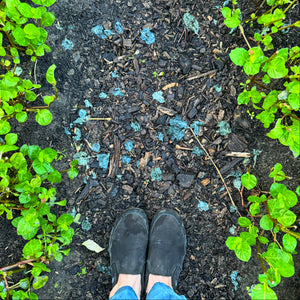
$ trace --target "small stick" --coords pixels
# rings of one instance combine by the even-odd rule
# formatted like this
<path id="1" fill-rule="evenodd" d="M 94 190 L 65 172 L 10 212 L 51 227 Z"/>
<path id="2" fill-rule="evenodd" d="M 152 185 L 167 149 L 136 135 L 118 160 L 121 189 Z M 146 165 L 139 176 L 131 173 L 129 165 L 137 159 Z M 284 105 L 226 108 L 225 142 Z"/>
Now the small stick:
<path id="1" fill-rule="evenodd" d="M 177 145 L 176 144 L 176 149 L 183 150 L 191 151 L 194 149 L 192 148 L 188 148 Z"/>
<path id="2" fill-rule="evenodd" d="M 227 186 L 223 177 L 218 168 L 205 148 L 200 141 L 191 127 L 189 127 L 190 130 L 194 136 L 196 140 L 208 157 L 215 168 L 221 179 L 227 192 L 232 204 L 236 209 L 239 215 L 240 217 L 241 215 L 238 210 L 237 207 L 234 202 Z"/>
<path id="3" fill-rule="evenodd" d="M 229 152 L 231 153 L 226 153 L 225 156 L 241 157 L 245 158 L 249 158 L 251 154 L 247 152 Z"/>
<path id="4" fill-rule="evenodd" d="M 205 73 L 200 74 L 193 76 L 192 76 L 188 78 L 187 77 L 187 81 L 189 81 L 200 78 L 204 77 L 211 74 L 215 73 L 217 70 L 212 70 L 210 71 L 209 71 Z"/>
<path id="5" fill-rule="evenodd" d="M 89 120 L 93 120 L 106 121 L 110 121 L 113 119 L 111 118 L 89 118 Z"/>

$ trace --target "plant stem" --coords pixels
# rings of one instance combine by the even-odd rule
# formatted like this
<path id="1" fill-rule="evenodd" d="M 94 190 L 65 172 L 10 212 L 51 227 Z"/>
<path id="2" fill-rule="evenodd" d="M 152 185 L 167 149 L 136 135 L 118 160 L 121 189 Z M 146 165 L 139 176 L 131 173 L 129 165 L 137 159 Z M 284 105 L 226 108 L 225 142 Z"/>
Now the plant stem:
<path id="1" fill-rule="evenodd" d="M 14 264 L 8 265 L 1 268 L 0 267 L 0 271 L 6 272 L 7 271 L 20 266 L 21 265 L 27 264 L 32 262 L 36 260 L 34 259 L 29 259 L 27 260 L 21 261 Z"/>
<path id="2" fill-rule="evenodd" d="M 239 28 L 241 33 L 249 48 L 250 50 L 251 48 L 251 46 L 248 41 L 244 33 L 244 32 L 243 28 L 241 24 L 239 24 Z"/>
<path id="3" fill-rule="evenodd" d="M 298 0 L 293 0 L 289 5 L 284 11 L 285 14 L 286 12 L 286 11 Z"/>

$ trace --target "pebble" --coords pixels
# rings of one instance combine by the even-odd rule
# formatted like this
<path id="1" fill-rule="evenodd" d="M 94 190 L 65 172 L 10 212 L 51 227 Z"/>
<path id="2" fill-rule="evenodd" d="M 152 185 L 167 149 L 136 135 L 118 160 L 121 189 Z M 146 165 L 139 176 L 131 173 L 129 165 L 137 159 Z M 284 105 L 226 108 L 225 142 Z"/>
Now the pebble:
<path id="1" fill-rule="evenodd" d="M 179 181 L 179 185 L 184 188 L 189 188 L 192 184 L 194 180 L 194 175 L 189 174 L 185 174 L 181 173 L 177 175 L 177 180 Z"/>
<path id="2" fill-rule="evenodd" d="M 190 71 L 192 66 L 192 62 L 191 62 L 190 58 L 189 58 L 185 56 L 180 56 L 178 62 L 183 73 L 184 74 L 188 74 Z"/>
<path id="3" fill-rule="evenodd" d="M 159 59 L 158 64 L 159 66 L 163 68 L 167 66 L 168 62 L 167 60 Z"/>
<path id="4" fill-rule="evenodd" d="M 214 61 L 214 63 L 217 67 L 217 68 L 220 72 L 224 67 L 224 65 L 223 61 L 219 60 L 215 60 L 217 61 Z"/>

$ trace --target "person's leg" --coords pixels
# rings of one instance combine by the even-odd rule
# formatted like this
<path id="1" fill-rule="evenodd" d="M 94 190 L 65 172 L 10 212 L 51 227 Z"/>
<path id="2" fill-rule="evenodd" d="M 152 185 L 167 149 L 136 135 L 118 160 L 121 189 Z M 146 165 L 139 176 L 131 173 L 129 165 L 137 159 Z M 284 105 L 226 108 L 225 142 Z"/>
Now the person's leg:
<path id="1" fill-rule="evenodd" d="M 146 259 L 146 253 L 148 242 L 148 221 L 145 213 L 140 209 L 127 209 L 116 222 L 113 228 L 110 236 L 109 247 L 113 287 L 109 295 L 110 299 L 139 299 L 143 283 L 143 279 Z"/>
<path id="2" fill-rule="evenodd" d="M 186 235 L 183 223 L 179 215 L 174 210 L 161 210 L 153 219 L 150 230 L 149 245 L 146 274 L 147 286 L 146 290 L 147 296 L 147 300 L 162 299 L 187 299 L 183 296 L 180 296 L 174 292 L 176 288 L 186 251 Z"/>

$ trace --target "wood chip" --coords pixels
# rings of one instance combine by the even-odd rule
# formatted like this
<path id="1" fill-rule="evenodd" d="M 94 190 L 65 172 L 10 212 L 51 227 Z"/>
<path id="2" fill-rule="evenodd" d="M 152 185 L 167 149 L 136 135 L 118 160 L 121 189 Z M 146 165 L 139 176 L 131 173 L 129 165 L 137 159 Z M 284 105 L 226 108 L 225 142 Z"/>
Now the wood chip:
<path id="1" fill-rule="evenodd" d="M 164 107 L 160 105 L 157 107 L 157 110 L 161 112 L 170 116 L 174 116 L 176 113 L 176 111 L 172 109 L 166 108 L 168 107 Z"/>
<path id="2" fill-rule="evenodd" d="M 231 153 L 226 153 L 225 156 L 241 157 L 248 158 L 252 155 L 251 154 L 247 152 L 229 152 Z"/>
<path id="3" fill-rule="evenodd" d="M 140 159 L 140 163 L 139 168 L 142 170 L 144 170 L 147 164 L 150 157 L 150 152 L 146 152 L 144 158 L 142 158 Z"/>
<path id="4" fill-rule="evenodd" d="M 163 87 L 162 90 L 166 90 L 175 86 L 178 86 L 178 83 L 173 82 L 173 83 L 168 84 Z"/>
<path id="5" fill-rule="evenodd" d="M 195 256 L 193 255 L 191 255 L 190 258 L 191 260 L 195 260 Z"/>
<path id="6" fill-rule="evenodd" d="M 202 179 L 201 183 L 203 186 L 207 186 L 210 182 L 210 179 L 207 178 L 203 180 Z"/>

